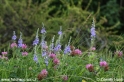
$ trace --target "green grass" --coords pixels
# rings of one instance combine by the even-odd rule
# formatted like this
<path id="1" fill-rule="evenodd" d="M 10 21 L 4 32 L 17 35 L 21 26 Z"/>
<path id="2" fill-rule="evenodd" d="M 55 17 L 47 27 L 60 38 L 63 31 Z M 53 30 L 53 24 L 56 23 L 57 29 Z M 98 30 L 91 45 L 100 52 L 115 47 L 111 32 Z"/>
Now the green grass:
<path id="1" fill-rule="evenodd" d="M 10 79 L 12 82 L 15 78 L 17 80 L 21 79 L 28 80 L 34 80 L 38 81 L 37 77 L 39 73 L 40 73 L 42 69 L 47 69 L 48 73 L 47 77 L 43 79 L 42 78 L 42 82 L 63 82 L 62 77 L 63 75 L 67 75 L 68 77 L 68 78 L 67 82 L 80 82 L 83 80 L 85 80 L 87 82 L 91 82 L 101 80 L 119 80 L 120 78 L 120 82 L 124 79 L 124 61 L 123 57 L 117 57 L 117 55 L 112 56 L 113 53 L 110 51 L 102 51 L 97 52 L 97 50 L 90 53 L 90 55 L 88 51 L 81 51 L 83 52 L 81 56 L 76 56 L 66 55 L 61 52 L 60 54 L 56 54 L 58 59 L 60 60 L 60 62 L 58 66 L 57 64 L 57 69 L 54 69 L 54 65 L 53 64 L 52 59 L 49 58 L 49 63 L 47 67 L 45 63 L 44 64 L 44 60 L 40 53 L 40 48 L 41 47 L 37 48 L 37 54 L 39 61 L 39 63 L 34 62 L 33 57 L 33 52 L 28 52 L 28 55 L 24 57 L 22 56 L 20 48 L 15 48 L 10 55 L 10 53 L 8 53 L 8 56 L 16 55 L 16 57 L 12 57 L 7 60 L 3 59 L 0 59 L 0 77 L 1 81 L 4 79 Z M 99 64 L 100 58 L 101 58 L 107 62 L 109 66 L 109 70 L 108 71 L 104 71 L 102 67 L 99 66 Z M 90 63 L 93 64 L 95 72 L 90 72 L 86 69 L 85 65 Z"/>

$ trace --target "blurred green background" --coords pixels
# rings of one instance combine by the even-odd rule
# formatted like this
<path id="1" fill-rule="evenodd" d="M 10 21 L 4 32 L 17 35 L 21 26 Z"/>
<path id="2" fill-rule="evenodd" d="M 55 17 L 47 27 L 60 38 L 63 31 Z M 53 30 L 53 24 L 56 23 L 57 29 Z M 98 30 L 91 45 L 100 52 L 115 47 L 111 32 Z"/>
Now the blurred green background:
<path id="1" fill-rule="evenodd" d="M 64 33 L 62 41 L 63 44 L 67 44 L 70 36 L 72 37 L 72 40 L 71 45 L 73 45 L 77 47 L 85 50 L 86 49 L 90 46 L 90 30 L 92 23 L 93 16 L 95 18 L 96 28 L 97 37 L 96 38 L 96 45 L 99 50 L 100 50 L 106 47 L 111 46 L 111 47 L 120 46 L 124 45 L 124 17 L 124 0 L 0 0 L 0 50 L 2 50 L 8 46 L 12 41 L 11 38 L 13 34 L 13 31 L 16 31 L 16 33 L 19 40 L 19 35 L 21 31 L 23 34 L 22 38 L 23 36 L 24 43 L 29 44 L 27 45 L 31 46 L 36 34 L 36 30 L 39 28 L 40 30 L 42 27 L 42 22 L 43 22 L 47 31 L 46 40 L 46 41 L 50 41 L 54 34 L 55 35 L 57 40 L 57 33 L 59 30 L 61 25 Z"/>

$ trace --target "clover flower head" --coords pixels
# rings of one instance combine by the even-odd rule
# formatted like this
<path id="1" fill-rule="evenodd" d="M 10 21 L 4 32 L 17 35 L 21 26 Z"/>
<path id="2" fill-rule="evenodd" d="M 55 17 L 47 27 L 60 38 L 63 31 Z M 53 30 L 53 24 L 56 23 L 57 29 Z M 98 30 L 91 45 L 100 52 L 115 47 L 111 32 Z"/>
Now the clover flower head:
<path id="1" fill-rule="evenodd" d="M 26 44 L 22 44 L 22 49 L 26 49 L 27 47 L 27 45 Z"/>
<path id="2" fill-rule="evenodd" d="M 39 73 L 41 74 L 38 74 L 37 78 L 39 79 L 37 80 L 41 80 L 46 77 L 47 77 L 48 73 L 49 72 L 45 69 L 44 69 Z"/>
<path id="3" fill-rule="evenodd" d="M 66 75 L 62 76 L 62 79 L 65 81 L 69 80 L 68 79 L 68 77 L 69 76 Z"/>
<path id="4" fill-rule="evenodd" d="M 123 52 L 121 51 L 116 51 L 115 53 L 118 57 L 122 57 L 123 56 Z"/>
<path id="5" fill-rule="evenodd" d="M 11 43 L 10 47 L 12 48 L 17 47 L 17 45 L 14 41 L 13 43 Z"/>
<path id="6" fill-rule="evenodd" d="M 102 61 L 99 63 L 101 67 L 105 67 L 108 66 L 107 62 L 106 61 Z"/>
<path id="7" fill-rule="evenodd" d="M 57 65 L 60 63 L 59 59 L 57 58 L 56 57 L 53 61 L 54 64 Z"/>
<path id="8" fill-rule="evenodd" d="M 81 55 L 82 54 L 81 50 L 77 49 L 73 50 L 75 51 L 75 54 Z"/>
<path id="9" fill-rule="evenodd" d="M 7 55 L 9 53 L 5 52 L 2 52 L 2 55 Z"/>
<path id="10" fill-rule="evenodd" d="M 43 69 L 41 72 L 42 75 L 47 76 L 48 72 L 46 69 Z"/>
<path id="11" fill-rule="evenodd" d="M 104 71 L 108 71 L 109 69 L 108 63 L 106 61 L 102 61 L 98 64 L 100 64 L 100 66 L 104 68 Z"/>
<path id="12" fill-rule="evenodd" d="M 49 53 L 49 57 L 53 59 L 56 58 L 56 54 L 51 53 L 50 55 Z"/>
<path id="13" fill-rule="evenodd" d="M 26 52 L 22 52 L 23 57 L 24 56 L 27 56 L 28 54 L 28 52 L 24 51 Z"/>
<path id="14" fill-rule="evenodd" d="M 91 51 L 95 51 L 96 49 L 96 47 L 91 47 Z"/>
<path id="15" fill-rule="evenodd" d="M 93 72 L 94 70 L 94 68 L 92 64 L 87 64 L 86 67 L 87 70 L 89 70 L 89 72 Z"/>

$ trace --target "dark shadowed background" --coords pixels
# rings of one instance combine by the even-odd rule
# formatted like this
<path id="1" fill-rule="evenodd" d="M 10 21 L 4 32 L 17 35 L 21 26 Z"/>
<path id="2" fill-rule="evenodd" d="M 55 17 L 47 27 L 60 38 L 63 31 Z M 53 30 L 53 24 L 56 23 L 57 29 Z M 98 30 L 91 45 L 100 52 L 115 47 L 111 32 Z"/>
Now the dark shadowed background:
<path id="1" fill-rule="evenodd" d="M 97 37 L 96 40 L 97 45 L 96 43 L 97 48 L 101 49 L 105 47 L 112 46 L 113 48 L 113 44 L 117 46 L 122 45 L 124 44 L 124 11 L 124 0 L 0 0 L 0 51 L 4 49 L 9 46 L 9 45 L 12 41 L 11 38 L 13 34 L 13 31 L 16 31 L 16 34 L 19 40 L 20 32 L 24 33 L 23 34 L 22 38 L 23 36 L 24 43 L 29 44 L 27 45 L 31 46 L 36 34 L 36 30 L 39 28 L 40 29 L 42 28 L 42 24 L 43 22 L 47 31 L 46 40 L 50 41 L 53 36 L 54 35 L 58 36 L 57 33 L 59 30 L 60 26 L 62 26 L 62 29 L 64 33 L 63 37 L 65 38 L 62 40 L 63 44 L 67 44 L 68 41 L 70 36 L 72 36 L 72 40 L 71 45 L 77 46 L 78 47 L 82 49 L 87 49 L 90 45 L 90 30 L 92 23 L 93 16 L 95 18 L 96 28 Z"/>

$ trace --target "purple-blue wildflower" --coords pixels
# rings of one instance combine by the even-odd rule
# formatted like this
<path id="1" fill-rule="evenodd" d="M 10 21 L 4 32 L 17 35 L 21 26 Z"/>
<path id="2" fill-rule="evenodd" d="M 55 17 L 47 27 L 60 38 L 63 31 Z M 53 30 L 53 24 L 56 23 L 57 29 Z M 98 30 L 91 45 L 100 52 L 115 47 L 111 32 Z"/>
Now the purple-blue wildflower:
<path id="1" fill-rule="evenodd" d="M 33 60 L 37 63 L 38 63 L 38 59 L 36 54 L 34 54 Z"/>
<path id="2" fill-rule="evenodd" d="M 47 46 L 47 42 L 43 40 L 41 42 L 41 47 L 44 48 Z"/>
<path id="3" fill-rule="evenodd" d="M 41 30 L 41 33 L 43 34 L 47 33 L 46 32 L 43 22 L 42 24 L 43 26 Z"/>
<path id="4" fill-rule="evenodd" d="M 53 49 L 54 47 L 54 43 L 51 43 L 50 47 L 50 51 L 51 51 L 55 50 Z"/>
<path id="5" fill-rule="evenodd" d="M 96 36 L 95 29 L 95 27 L 92 27 L 91 30 L 91 38 Z"/>
<path id="6" fill-rule="evenodd" d="M 50 45 L 50 51 L 54 51 L 54 40 L 55 34 L 52 39 L 52 41 Z"/>
<path id="7" fill-rule="evenodd" d="M 44 27 L 42 27 L 41 33 L 44 34 L 46 33 L 46 31 Z"/>
<path id="8" fill-rule="evenodd" d="M 64 50 L 64 54 L 72 53 L 71 52 L 70 46 L 66 46 Z"/>
<path id="9" fill-rule="evenodd" d="M 39 43 L 39 39 L 37 35 L 34 41 L 33 40 L 33 45 L 37 45 Z"/>
<path id="10" fill-rule="evenodd" d="M 42 53 L 42 57 L 46 56 L 47 54 L 46 50 L 43 50 Z"/>
<path id="11" fill-rule="evenodd" d="M 45 41 L 43 39 L 41 42 L 42 49 L 45 44 Z"/>
<path id="12" fill-rule="evenodd" d="M 16 40 L 17 37 L 14 30 L 13 33 L 12 40 Z"/>
<path id="13" fill-rule="evenodd" d="M 38 34 L 39 30 L 39 29 L 38 27 L 35 39 L 33 42 L 33 46 L 34 44 L 36 46 L 39 42 Z"/>
<path id="14" fill-rule="evenodd" d="M 62 35 L 62 31 L 59 31 L 58 34 L 61 35 Z"/>
<path id="15" fill-rule="evenodd" d="M 58 32 L 59 35 L 62 35 L 62 27 L 60 27 L 60 30 Z"/>
<path id="16" fill-rule="evenodd" d="M 22 47 L 23 42 L 22 39 L 19 39 L 18 42 L 18 46 L 19 48 Z"/>
<path id="17" fill-rule="evenodd" d="M 46 65 L 47 67 L 49 62 L 48 61 L 48 57 L 45 57 L 44 61 Z"/>
<path id="18" fill-rule="evenodd" d="M 59 43 L 58 45 L 54 47 L 54 52 L 57 52 L 61 50 L 61 45 Z"/>
<path id="19" fill-rule="evenodd" d="M 41 30 L 41 33 L 44 34 L 46 33 L 46 31 L 43 23 L 42 22 L 43 26 Z"/>
<path id="20" fill-rule="evenodd" d="M 91 33 L 91 38 L 95 38 L 96 37 L 95 26 L 94 19 L 91 27 L 91 31 L 90 29 Z"/>
<path id="21" fill-rule="evenodd" d="M 20 31 L 20 37 L 18 41 L 18 46 L 19 48 L 22 47 L 23 42 L 22 37 L 22 33 Z"/>

